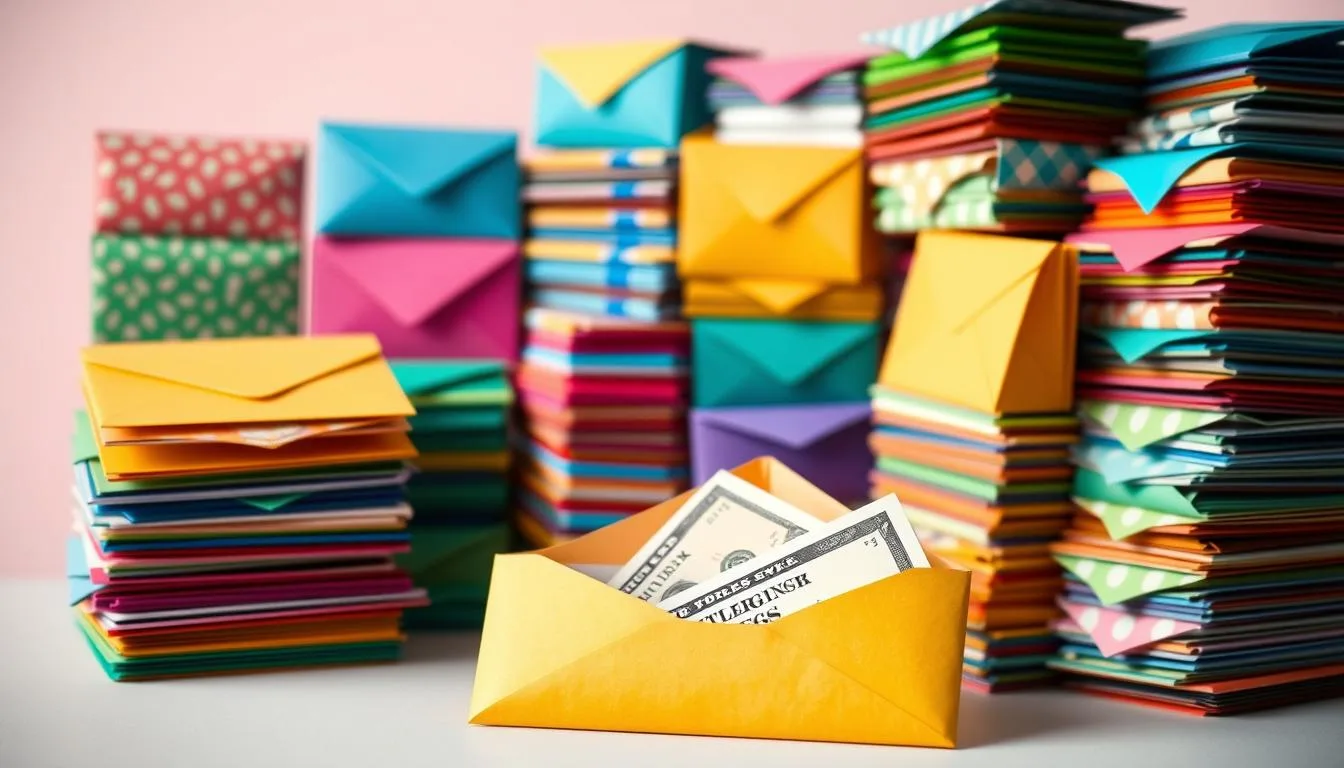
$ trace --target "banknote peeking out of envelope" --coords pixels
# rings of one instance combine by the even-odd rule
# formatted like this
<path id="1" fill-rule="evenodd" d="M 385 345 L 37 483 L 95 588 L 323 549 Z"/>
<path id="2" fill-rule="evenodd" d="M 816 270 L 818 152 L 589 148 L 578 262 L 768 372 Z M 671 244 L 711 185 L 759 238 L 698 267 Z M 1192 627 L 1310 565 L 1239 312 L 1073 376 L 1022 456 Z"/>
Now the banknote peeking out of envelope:
<path id="1" fill-rule="evenodd" d="M 879 247 L 867 214 L 868 186 L 861 150 L 817 147 L 734 145 L 719 144 L 707 137 L 693 136 L 683 141 L 678 269 L 683 278 L 744 278 L 800 280 L 851 286 L 879 277 Z"/>
<path id="2" fill-rule="evenodd" d="M 587 575 L 591 570 L 625 565 L 691 496 L 691 491 L 591 534 L 540 551 L 496 557 L 469 717 L 476 724 L 950 747 L 955 746 L 969 574 L 941 567 L 913 568 L 815 604 L 766 624 L 729 624 L 686 620 Z M 849 509 L 773 459 L 757 459 L 732 470 L 732 474 L 824 523 L 848 515 Z"/>
<path id="3" fill-rule="evenodd" d="M 536 113 L 536 143 L 551 147 L 658 148 L 675 149 L 682 137 L 712 121 L 706 95 L 711 78 L 705 69 L 709 61 L 734 52 L 684 40 L 668 39 L 542 48 L 539 55 Z"/>
<path id="4" fill-rule="evenodd" d="M 413 409 L 384 359 L 376 337 L 368 335 L 281 337 L 94 345 L 82 351 L 82 383 L 102 468 L 112 481 L 161 476 L 211 474 L 377 462 L 399 462 L 416 456 L 407 434 Z"/>
<path id="5" fill-rule="evenodd" d="M 1072 410 L 1078 304 L 1078 262 L 1076 248 L 1056 242 L 962 233 L 924 232 L 917 239 L 915 255 L 898 310 L 896 322 L 878 378 L 879 386 L 993 414 L 1066 412 Z"/>

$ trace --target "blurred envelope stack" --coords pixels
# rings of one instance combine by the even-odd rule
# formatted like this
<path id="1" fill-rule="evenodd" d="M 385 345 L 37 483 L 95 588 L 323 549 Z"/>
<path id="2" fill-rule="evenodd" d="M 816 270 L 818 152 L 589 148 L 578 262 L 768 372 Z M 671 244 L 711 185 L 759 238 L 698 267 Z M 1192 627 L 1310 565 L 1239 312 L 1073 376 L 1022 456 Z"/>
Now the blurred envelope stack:
<path id="1" fill-rule="evenodd" d="M 616 318 L 591 317 L 534 307 L 524 314 L 528 342 L 518 381 L 525 427 L 520 465 L 520 530 L 529 541 L 542 546 L 619 521 L 683 490 L 687 485 L 686 406 L 688 394 L 689 334 L 683 322 L 648 323 Z"/>
<path id="2" fill-rule="evenodd" d="M 518 381 L 524 416 L 520 527 L 530 542 L 547 544 L 612 523 L 683 490 L 688 482 L 685 416 L 689 375 L 689 331 L 681 319 L 681 292 L 676 272 L 680 140 L 711 121 L 705 97 L 710 81 L 705 66 L 727 52 L 686 40 L 670 39 L 546 47 L 539 54 L 535 115 L 538 150 L 528 158 L 526 269 L 528 310 L 525 314 L 524 360 Z"/>
<path id="3" fill-rule="evenodd" d="M 116 681 L 397 659 L 401 649 L 401 611 L 425 603 L 424 595 L 391 559 L 407 549 L 406 461 L 414 457 L 406 420 L 413 412 L 371 335 L 118 344 L 89 347 L 83 351 L 83 388 L 88 411 L 77 415 L 74 445 L 75 536 L 68 547 L 70 596 L 78 625 L 107 674 Z"/>
<path id="4" fill-rule="evenodd" d="M 708 69 L 716 77 L 709 90 L 710 105 L 715 114 L 715 139 L 723 144 L 770 144 L 861 147 L 863 110 L 861 75 L 868 58 L 866 54 L 833 54 L 773 58 L 737 57 L 718 59 L 710 63 Z"/>
<path id="5" fill-rule="evenodd" d="M 876 186 L 877 229 L 893 235 L 928 229 L 955 229 L 1042 235 L 1071 232 L 1087 211 L 1077 186 L 1093 162 L 1141 111 L 1146 42 L 1124 37 L 1129 28 L 1180 17 L 1179 11 L 1134 3 L 1105 0 L 989 0 L 959 11 L 865 34 L 862 41 L 893 51 L 872 60 L 864 77 L 866 149 Z"/>
<path id="6" fill-rule="evenodd" d="M 1038 683 L 1050 676 L 1046 666 L 1055 648 L 1051 628 L 1061 576 L 1047 546 L 1070 521 L 1070 446 L 1077 441 L 1076 419 L 1072 416 L 1078 275 L 1075 251 L 1059 243 L 964 233 L 923 233 L 919 238 L 892 335 L 873 394 L 874 430 L 870 441 L 878 463 L 872 476 L 873 496 L 896 493 L 927 551 L 972 572 L 964 671 L 965 683 L 979 690 L 1005 690 Z"/>
<path id="7" fill-rule="evenodd" d="M 1078 388 L 1085 439 L 1076 452 L 1078 515 L 1054 555 L 1067 571 L 1059 630 L 1064 642 L 1056 665 L 1074 685 L 1108 696 L 1202 714 L 1228 714 L 1344 693 L 1344 592 L 1344 383 L 1344 274 L 1339 259 L 1344 239 L 1339 213 L 1344 180 L 1344 90 L 1340 78 L 1344 23 L 1231 24 L 1156 43 L 1149 62 L 1149 116 L 1136 124 L 1119 157 L 1101 160 L 1086 182 L 1096 213 L 1072 240 L 1082 251 L 1083 307 Z"/>
<path id="8" fill-rule="evenodd" d="M 411 438 L 419 454 L 407 491 L 416 524 L 411 530 L 412 551 L 398 557 L 398 561 L 433 601 L 430 607 L 408 611 L 405 622 L 409 629 L 448 629 L 481 626 L 491 561 L 496 553 L 509 551 L 512 535 L 509 524 L 510 415 L 514 400 L 509 364 L 500 360 L 400 360 L 391 362 L 392 372 L 417 411 L 410 419 Z"/>

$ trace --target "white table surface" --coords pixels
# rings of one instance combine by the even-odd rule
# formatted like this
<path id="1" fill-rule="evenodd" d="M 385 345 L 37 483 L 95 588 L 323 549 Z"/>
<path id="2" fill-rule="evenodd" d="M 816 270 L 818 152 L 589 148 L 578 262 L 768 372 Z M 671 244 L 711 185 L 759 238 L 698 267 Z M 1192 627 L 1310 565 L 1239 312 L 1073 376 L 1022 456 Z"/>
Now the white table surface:
<path id="1" fill-rule="evenodd" d="M 403 661 L 395 665 L 130 684 L 108 682 L 71 623 L 61 581 L 13 581 L 0 583 L 0 762 L 3 768 L 104 768 L 321 766 L 325 768 L 457 768 L 461 766 L 626 766 L 630 768 L 751 766 L 833 768 L 856 766 L 937 766 L 1125 768 L 1335 768 L 1344 766 L 1344 700 L 1225 719 L 1203 719 L 1164 713 L 1060 691 L 987 696 L 963 693 L 958 751 L 470 726 L 465 723 L 478 638 L 475 634 L 414 635 Z"/>

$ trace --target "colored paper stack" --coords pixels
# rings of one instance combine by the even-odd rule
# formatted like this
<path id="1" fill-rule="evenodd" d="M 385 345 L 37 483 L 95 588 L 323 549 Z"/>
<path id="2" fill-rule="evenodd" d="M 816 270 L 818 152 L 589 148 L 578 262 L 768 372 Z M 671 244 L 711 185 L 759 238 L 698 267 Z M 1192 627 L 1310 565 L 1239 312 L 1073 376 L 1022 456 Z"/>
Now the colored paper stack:
<path id="1" fill-rule="evenodd" d="M 1051 627 L 1061 572 L 1050 556 L 1049 545 L 1068 524 L 1071 512 L 1069 447 L 1077 441 L 1076 421 L 1072 414 L 1078 273 L 1074 250 L 1058 243 L 966 233 L 920 234 L 891 339 L 873 395 L 875 429 L 871 441 L 878 465 L 872 476 L 874 497 L 896 492 L 928 552 L 972 572 L 963 679 L 969 687 L 987 692 L 1033 685 L 1051 677 L 1046 667 L 1055 647 Z"/>
<path id="2" fill-rule="evenodd" d="M 414 442 L 421 451 L 409 496 L 416 512 L 411 551 L 401 562 L 434 600 L 432 607 L 407 614 L 408 625 L 417 628 L 455 628 L 481 625 L 491 556 L 508 550 L 508 414 L 513 400 L 507 376 L 518 355 L 520 289 L 519 239 L 521 234 L 520 178 L 514 132 L 328 123 L 320 127 L 317 162 L 317 237 L 313 248 L 312 329 L 315 333 L 367 332 L 378 335 L 398 378 L 420 412 L 412 420 Z"/>
<path id="3" fill-rule="evenodd" d="M 96 138 L 95 234 L 92 241 L 93 337 L 97 342 L 283 335 L 294 335 L 299 329 L 300 264 L 299 241 L 306 147 L 298 142 L 156 135 L 145 133 L 101 132 Z"/>
<path id="4" fill-rule="evenodd" d="M 1068 576 L 1061 602 L 1069 617 L 1058 624 L 1064 643 L 1056 665 L 1074 685 L 1103 695 L 1205 715 L 1228 714 L 1344 693 L 1344 512 L 1344 365 L 1344 276 L 1339 259 L 1344 233 L 1338 214 L 1344 167 L 1340 53 L 1344 24 L 1236 24 L 1155 44 L 1150 63 L 1150 117 L 1140 122 L 1125 148 L 1132 154 L 1103 161 L 1087 180 L 1096 214 L 1074 239 L 1083 251 L 1083 326 L 1078 392 L 1086 439 L 1077 452 L 1077 518 L 1055 553 Z"/>
<path id="5" fill-rule="evenodd" d="M 878 230 L 887 233 L 907 233 L 927 229 L 954 229 L 1044 235 L 1072 232 L 1086 212 L 1078 185 L 1092 163 L 1141 111 L 1146 42 L 1123 37 L 1128 28 L 1181 16 L 1177 10 L 1110 0 L 990 0 L 963 10 L 865 34 L 862 40 L 894 51 L 871 61 L 865 76 L 867 152 L 872 165 Z"/>
<path id="6" fill-rule="evenodd" d="M 687 41 L 669 40 L 548 48 L 540 51 L 535 136 L 542 149 L 528 160 L 526 269 L 530 310 L 526 316 L 524 361 L 518 383 L 526 422 L 519 525 L 532 543 L 549 544 L 609 524 L 681 491 L 687 485 L 685 415 L 689 373 L 687 328 L 679 321 L 681 296 L 676 274 L 678 149 L 682 136 L 708 123 L 706 64 L 723 52 Z"/>
<path id="7" fill-rule="evenodd" d="M 855 103 L 854 82 L 864 57 L 848 55 L 801 58 L 733 58 L 716 60 L 709 67 L 718 77 L 712 95 L 721 120 L 715 137 L 690 137 L 683 144 L 682 238 L 678 268 L 685 283 L 687 316 L 693 317 L 692 480 L 701 484 L 717 471 L 765 454 L 778 457 L 835 497 L 850 504 L 865 500 L 871 458 L 866 442 L 870 412 L 866 392 L 876 374 L 884 299 L 881 252 L 863 214 L 866 184 L 862 152 L 833 118 Z M 746 114 L 759 121 L 756 129 L 736 121 Z"/>
<path id="8" fill-rule="evenodd" d="M 433 605 L 406 613 L 406 625 L 412 629 L 480 628 L 494 554 L 509 551 L 512 535 L 507 517 L 510 501 L 509 419 L 514 398 L 507 363 L 500 361 L 454 360 L 401 360 L 391 363 L 392 371 L 418 413 L 410 419 L 412 440 L 418 452 L 417 471 L 408 485 L 408 498 L 415 512 L 415 525 L 411 530 L 411 551 L 397 559 L 420 587 L 427 589 Z"/>
<path id="9" fill-rule="evenodd" d="M 70 591 L 76 622 L 109 678 L 129 680 L 392 660 L 400 655 L 402 609 L 425 604 L 424 594 L 391 559 L 407 549 L 406 460 L 414 456 L 405 417 L 413 412 L 371 335 L 111 344 L 83 350 L 83 387 L 88 411 L 77 415 L 74 443 L 75 536 L 68 545 Z"/>

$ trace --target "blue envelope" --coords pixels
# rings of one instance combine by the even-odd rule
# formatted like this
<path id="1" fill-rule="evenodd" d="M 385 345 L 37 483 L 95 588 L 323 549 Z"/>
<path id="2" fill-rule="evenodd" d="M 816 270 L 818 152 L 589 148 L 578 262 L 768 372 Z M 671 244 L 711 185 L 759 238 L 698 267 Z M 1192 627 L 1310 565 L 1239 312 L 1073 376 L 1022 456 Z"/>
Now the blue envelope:
<path id="1" fill-rule="evenodd" d="M 1254 64 L 1262 61 L 1270 66 L 1281 66 L 1293 59 L 1302 64 L 1315 62 L 1327 67 L 1337 60 L 1340 42 L 1344 40 L 1344 20 L 1282 23 L 1240 23 L 1223 25 L 1190 33 L 1154 43 L 1150 49 L 1148 59 L 1148 75 L 1151 81 L 1179 76 L 1194 71 L 1202 71 L 1246 63 Z"/>
<path id="2" fill-rule="evenodd" d="M 714 58 L 735 53 L 677 40 L 664 40 L 547 48 L 540 52 L 535 130 L 538 145 L 571 148 L 676 148 L 683 136 L 712 121 L 706 93 L 711 79 L 704 67 Z"/>
<path id="3" fill-rule="evenodd" d="M 825 322 L 743 319 L 699 319 L 692 321 L 693 390 L 692 399 L 694 407 L 866 402 L 869 388 L 876 379 L 879 360 L 879 327 L 877 323 Z"/>
<path id="4" fill-rule="evenodd" d="M 520 171 L 516 155 L 517 137 L 515 132 L 323 123 L 320 128 L 317 147 L 316 228 L 319 233 L 355 236 L 359 235 L 519 239 L 521 232 Z"/>

